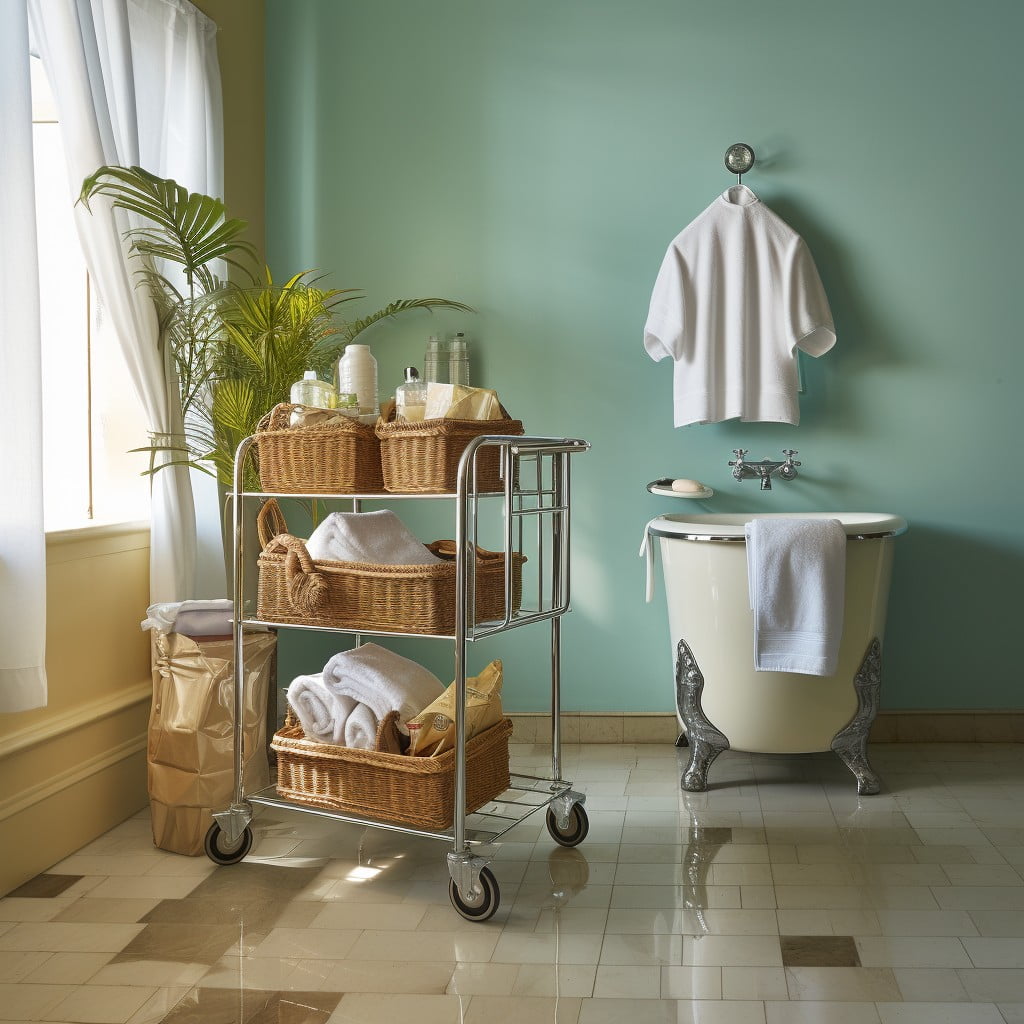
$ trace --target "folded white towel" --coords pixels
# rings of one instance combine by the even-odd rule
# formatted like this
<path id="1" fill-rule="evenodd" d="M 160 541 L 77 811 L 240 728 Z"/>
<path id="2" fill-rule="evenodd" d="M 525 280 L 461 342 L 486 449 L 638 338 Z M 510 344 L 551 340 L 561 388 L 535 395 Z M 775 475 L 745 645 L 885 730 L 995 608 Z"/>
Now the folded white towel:
<path id="1" fill-rule="evenodd" d="M 165 633 L 176 632 L 192 636 L 226 635 L 232 631 L 233 602 L 229 599 L 214 599 L 152 604 L 147 610 L 147 617 L 141 624 L 142 630 L 155 629 Z"/>
<path id="2" fill-rule="evenodd" d="M 364 513 L 331 512 L 316 528 L 305 545 L 313 560 L 328 560 L 397 565 L 432 564 L 443 560 L 433 554 L 404 524 L 390 509 Z"/>
<path id="3" fill-rule="evenodd" d="M 405 721 L 414 717 L 445 691 L 441 681 L 423 666 L 375 644 L 365 644 L 353 650 L 340 653 L 331 658 L 323 672 L 296 677 L 288 687 L 287 697 L 300 722 L 307 737 L 322 742 L 364 749 L 374 749 L 379 722 L 392 710 L 400 711 L 399 729 L 407 733 Z"/>
<path id="4" fill-rule="evenodd" d="M 757 518 L 745 524 L 749 593 L 754 622 L 754 659 L 756 671 L 781 671 L 826 676 L 836 671 L 843 624 L 845 577 L 846 535 L 840 521 L 832 519 Z"/>

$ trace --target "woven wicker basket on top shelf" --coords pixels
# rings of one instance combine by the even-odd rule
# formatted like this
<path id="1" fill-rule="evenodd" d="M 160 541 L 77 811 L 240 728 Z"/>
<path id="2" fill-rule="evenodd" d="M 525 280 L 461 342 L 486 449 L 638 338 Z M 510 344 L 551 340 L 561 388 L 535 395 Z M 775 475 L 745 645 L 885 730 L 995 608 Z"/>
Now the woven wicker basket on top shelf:
<path id="1" fill-rule="evenodd" d="M 291 716 L 270 743 L 277 756 L 278 792 L 288 800 L 424 828 L 444 829 L 453 825 L 455 752 L 450 750 L 436 757 L 421 757 L 350 748 L 321 743 L 306 738 L 300 725 Z M 512 732 L 512 722 L 506 718 L 466 742 L 466 812 L 473 812 L 509 788 L 509 738 Z"/>
<path id="2" fill-rule="evenodd" d="M 308 494 L 331 493 L 380 493 L 383 489 L 379 441 L 373 425 L 361 423 L 354 419 L 343 418 L 338 422 L 299 428 L 289 427 L 291 413 L 297 406 L 282 402 L 269 413 L 255 435 L 261 488 L 267 492 Z"/>
<path id="3" fill-rule="evenodd" d="M 380 442 L 380 455 L 384 490 L 396 493 L 451 493 L 456 490 L 459 461 L 468 444 L 477 437 L 486 434 L 522 437 L 524 432 L 523 421 L 511 419 L 502 406 L 503 419 L 494 420 L 433 419 L 416 422 L 394 421 L 393 408 L 384 410 L 375 430 Z M 477 488 L 478 492 L 497 492 L 503 489 L 504 473 L 498 448 L 485 446 L 476 456 Z"/>
<path id="4" fill-rule="evenodd" d="M 266 621 L 338 628 L 391 631 L 404 633 L 449 635 L 455 632 L 455 542 L 444 539 L 425 546 L 444 561 L 423 565 L 388 565 L 311 559 L 303 540 L 291 535 L 276 499 L 267 500 L 256 519 L 263 550 L 258 559 L 258 617 Z M 477 547 L 475 561 L 475 622 L 499 620 L 505 616 L 505 555 Z M 514 552 L 512 568 L 512 614 L 520 608 L 524 556 Z"/>

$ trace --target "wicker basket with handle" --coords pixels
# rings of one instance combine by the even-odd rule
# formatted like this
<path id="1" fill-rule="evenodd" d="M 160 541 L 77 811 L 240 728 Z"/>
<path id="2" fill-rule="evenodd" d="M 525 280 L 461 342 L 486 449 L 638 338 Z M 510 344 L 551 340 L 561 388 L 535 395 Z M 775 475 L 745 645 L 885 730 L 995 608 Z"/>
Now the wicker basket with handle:
<path id="1" fill-rule="evenodd" d="M 267 621 L 338 628 L 390 631 L 419 634 L 453 634 L 455 626 L 456 581 L 455 544 L 449 540 L 436 541 L 425 547 L 445 561 L 423 565 L 388 565 L 311 559 L 304 541 L 288 533 L 286 521 L 275 498 L 264 503 L 256 520 L 263 550 L 258 559 L 257 617 Z M 505 557 L 503 553 L 477 548 L 475 562 L 475 622 L 503 619 L 505 612 Z M 523 555 L 514 552 L 512 570 L 513 615 L 521 602 Z"/>
<path id="2" fill-rule="evenodd" d="M 524 432 L 523 421 L 511 419 L 502 406 L 503 419 L 494 420 L 463 420 L 439 418 L 415 422 L 393 420 L 393 409 L 384 410 L 375 430 L 379 440 L 384 489 L 395 493 L 451 493 L 456 490 L 459 461 L 468 444 L 475 438 L 482 435 L 522 436 Z M 503 471 L 498 447 L 484 447 L 476 456 L 477 488 L 478 492 L 497 492 L 503 489 Z"/>
<path id="3" fill-rule="evenodd" d="M 418 757 L 324 744 L 306 738 L 302 729 L 290 713 L 283 727 L 276 733 L 270 745 L 277 755 L 278 794 L 297 802 L 425 828 L 445 829 L 453 824 L 455 752 L 450 750 L 436 757 Z M 507 717 L 466 743 L 466 812 L 471 813 L 509 788 L 509 738 L 512 732 L 512 722 Z"/>
<path id="4" fill-rule="evenodd" d="M 383 489 L 379 441 L 374 426 L 345 417 L 334 423 L 298 428 L 289 427 L 291 413 L 297 406 L 281 402 L 265 417 L 255 435 L 261 488 L 265 491 L 279 493 L 380 493 Z"/>

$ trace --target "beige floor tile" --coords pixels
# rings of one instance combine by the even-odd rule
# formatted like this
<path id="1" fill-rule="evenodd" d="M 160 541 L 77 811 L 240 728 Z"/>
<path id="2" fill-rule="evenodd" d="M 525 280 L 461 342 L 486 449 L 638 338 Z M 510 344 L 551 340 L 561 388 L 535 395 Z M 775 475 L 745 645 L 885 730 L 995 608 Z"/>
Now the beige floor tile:
<path id="1" fill-rule="evenodd" d="M 631 1024 L 678 1024 L 679 1005 L 675 999 L 649 1000 L 607 999 L 582 999 L 579 1010 L 578 1024 L 622 1024 L 627 1021 Z"/>
<path id="2" fill-rule="evenodd" d="M 1006 1023 L 1007 1024 L 1024 1024 L 1024 1002 L 1001 1002 L 996 1004 Z"/>
<path id="3" fill-rule="evenodd" d="M 900 994 L 892 970 L 885 968 L 827 967 L 786 967 L 787 982 L 790 998 L 796 1000 L 873 1002 L 899 1000 Z"/>
<path id="4" fill-rule="evenodd" d="M 778 936 L 724 935 L 683 936 L 682 965 L 772 967 L 781 967 L 782 963 Z"/>
<path id="5" fill-rule="evenodd" d="M 155 992 L 155 988 L 136 986 L 123 986 L 88 985 L 77 987 L 59 1003 L 47 1011 L 53 1019 L 74 1022 L 78 1024 L 125 1024 Z"/>
<path id="6" fill-rule="evenodd" d="M 552 997 L 556 996 L 581 997 L 590 997 L 593 993 L 597 969 L 596 965 L 579 965 L 521 964 L 512 989 L 512 994 L 523 996 L 537 996 Z"/>
<path id="7" fill-rule="evenodd" d="M 491 941 L 492 955 L 479 957 L 497 963 L 551 963 L 596 965 L 599 960 L 602 939 L 602 935 L 562 935 L 541 933 L 504 934 Z M 462 955 L 459 960 L 475 959 Z"/>
<path id="8" fill-rule="evenodd" d="M 134 938 L 145 927 L 141 925 L 62 923 L 47 922 L 43 923 L 22 923 L 0 936 L 0 950 L 38 950 L 56 952 L 118 952 Z"/>
<path id="9" fill-rule="evenodd" d="M 46 951 L 30 951 L 9 950 L 0 952 L 0 984 L 16 983 L 24 979 L 41 967 L 56 954 Z"/>
<path id="10" fill-rule="evenodd" d="M 879 1019 L 874 1002 L 848 1002 L 844 1003 L 808 1001 L 795 1002 L 765 1001 L 765 1014 L 767 1024 L 879 1024 Z"/>
<path id="11" fill-rule="evenodd" d="M 960 940 L 952 937 L 917 936 L 913 937 L 891 936 L 857 937 L 856 943 L 861 963 L 863 967 L 897 967 L 952 968 L 972 966 L 972 961 Z"/>
<path id="12" fill-rule="evenodd" d="M 973 885 L 990 886 L 1013 886 L 1024 885 L 1024 881 L 1014 868 L 1005 864 L 943 864 L 942 868 L 952 886 L 969 886 Z"/>
<path id="13" fill-rule="evenodd" d="M 0 922 L 41 922 L 55 919 L 76 902 L 76 897 L 60 897 L 44 899 L 12 897 L 0 898 Z"/>
<path id="14" fill-rule="evenodd" d="M 995 1005 L 991 1003 L 980 1004 L 938 1003 L 880 1003 L 876 1005 L 882 1024 L 1004 1024 L 1004 1018 Z"/>
<path id="15" fill-rule="evenodd" d="M 759 1001 L 684 1001 L 679 1003 L 678 1024 L 764 1024 L 765 1020 L 763 1004 Z"/>
<path id="16" fill-rule="evenodd" d="M 111 963 L 101 967 L 88 981 L 92 984 L 161 987 L 175 987 L 197 984 L 209 970 L 205 964 L 189 962 L 185 963 L 168 960 L 138 960 L 136 961 Z"/>
<path id="17" fill-rule="evenodd" d="M 50 954 L 47 960 L 23 978 L 30 984 L 62 984 L 81 985 L 95 979 L 97 975 L 114 954 L 110 953 L 93 953 L 66 952 Z"/>
<path id="18" fill-rule="evenodd" d="M 161 902 L 156 898 L 141 899 L 93 898 L 88 896 L 77 899 L 52 919 L 59 922 L 81 922 L 93 924 L 120 923 L 138 923 Z"/>
<path id="19" fill-rule="evenodd" d="M 354 944 L 364 933 L 355 929 L 316 929 L 274 928 L 256 948 L 254 952 L 257 957 L 268 957 L 324 959 L 341 959 L 349 955 Z M 389 959 L 402 956 L 397 951 L 382 957 L 362 957 L 362 959 Z M 450 959 L 441 953 L 429 959 Z"/>
<path id="20" fill-rule="evenodd" d="M 661 995 L 661 968 L 657 966 L 600 965 L 597 968 L 593 991 L 594 998 L 644 999 L 659 999 Z"/>
<path id="21" fill-rule="evenodd" d="M 693 999 L 710 1000 L 722 998 L 722 969 L 717 967 L 697 966 L 661 966 L 661 998 L 667 999 L 689 1000 Z"/>
<path id="22" fill-rule="evenodd" d="M 481 995 L 472 997 L 463 1024 L 491 1024 L 495 1021 L 500 1021 L 504 1024 L 535 1024 L 539 1020 L 549 1021 L 553 1024 L 577 1024 L 581 1000 L 577 997 L 558 997 L 500 996 Z"/>
<path id="23" fill-rule="evenodd" d="M 909 1002 L 923 1002 L 940 1001 L 944 1003 L 957 1002 L 969 1002 L 970 998 L 959 977 L 957 972 L 942 969 L 894 968 L 894 974 L 904 1001 Z"/>
<path id="24" fill-rule="evenodd" d="M 992 937 L 968 938 L 961 940 L 974 966 L 978 968 L 1011 968 L 1024 969 L 1024 938 Z"/>
<path id="25" fill-rule="evenodd" d="M 348 993 L 343 996 L 337 1007 L 328 1019 L 328 1024 L 392 1024 L 396 1021 L 414 1021 L 418 1024 L 465 1024 L 470 999 L 456 995 L 403 995 Z"/>
<path id="26" fill-rule="evenodd" d="M 446 994 L 455 994 L 467 997 L 474 995 L 507 995 L 513 993 L 513 988 L 520 971 L 520 966 L 513 964 L 477 963 L 452 964 L 446 987 L 442 991 Z M 522 993 L 526 994 L 546 994 L 544 993 Z M 547 969 L 553 973 L 554 967 Z"/>
<path id="27" fill-rule="evenodd" d="M 919 911 L 877 910 L 876 913 L 882 934 L 888 936 L 971 936 L 977 934 L 977 929 L 969 914 L 963 911 Z M 850 934 L 865 934 L 854 929 Z"/>
<path id="28" fill-rule="evenodd" d="M 332 903 L 323 907 L 307 925 L 309 929 L 354 930 L 374 929 L 407 931 L 416 929 L 425 913 L 425 907 L 408 904 L 356 904 Z"/>
<path id="29" fill-rule="evenodd" d="M 11 1021 L 33 1021 L 47 1019 L 48 1012 L 74 992 L 77 987 L 68 985 L 20 984 L 12 984 L 2 983 L 0 987 L 0 1020 Z"/>
<path id="30" fill-rule="evenodd" d="M 173 1009 L 187 994 L 190 989 L 186 987 L 159 988 L 128 1020 L 126 1024 L 160 1024 Z"/>
<path id="31" fill-rule="evenodd" d="M 624 934 L 606 935 L 600 951 L 600 965 L 632 966 L 677 965 L 681 962 L 681 954 L 684 940 L 681 936 L 657 934 L 649 935 Z"/>
<path id="32" fill-rule="evenodd" d="M 981 910 L 1007 910 L 1024 911 L 1024 887 L 990 886 L 973 885 L 975 886 L 957 886 L 935 887 L 932 891 L 940 908 L 972 911 Z"/>
<path id="33" fill-rule="evenodd" d="M 780 967 L 722 967 L 722 998 L 729 1000 L 784 1000 L 788 998 L 787 982 L 784 969 Z"/>

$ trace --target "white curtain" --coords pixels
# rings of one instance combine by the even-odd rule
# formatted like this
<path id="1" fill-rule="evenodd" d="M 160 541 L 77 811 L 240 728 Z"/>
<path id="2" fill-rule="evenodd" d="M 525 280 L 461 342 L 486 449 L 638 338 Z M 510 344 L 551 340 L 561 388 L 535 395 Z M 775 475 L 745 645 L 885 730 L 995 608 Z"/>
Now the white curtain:
<path id="1" fill-rule="evenodd" d="M 63 132 L 71 192 L 76 199 L 83 180 L 102 165 L 141 166 L 159 176 L 173 178 L 189 189 L 218 196 L 223 195 L 223 146 L 222 111 L 215 24 L 186 0 L 27 0 L 35 44 L 49 78 Z M 147 292 L 138 287 L 128 264 L 122 235 L 127 223 L 126 215 L 97 200 L 91 215 L 79 206 L 75 216 L 86 262 L 119 340 L 153 434 L 181 433 L 180 410 L 171 368 L 158 354 L 156 316 Z M 151 538 L 151 602 L 182 601 L 195 596 L 196 521 L 188 469 L 173 466 L 153 475 Z"/>
<path id="2" fill-rule="evenodd" d="M 28 23 L 24 3 L 0 0 L 0 406 L 4 411 L 4 425 L 0 432 L 0 687 L 0 712 L 16 712 L 44 706 L 48 700 L 45 667 L 45 541 L 43 523 L 41 388 L 39 329 L 39 296 L 36 245 Z"/>

